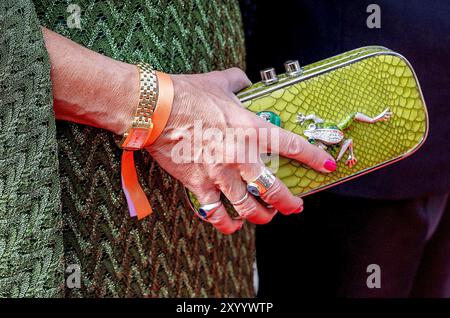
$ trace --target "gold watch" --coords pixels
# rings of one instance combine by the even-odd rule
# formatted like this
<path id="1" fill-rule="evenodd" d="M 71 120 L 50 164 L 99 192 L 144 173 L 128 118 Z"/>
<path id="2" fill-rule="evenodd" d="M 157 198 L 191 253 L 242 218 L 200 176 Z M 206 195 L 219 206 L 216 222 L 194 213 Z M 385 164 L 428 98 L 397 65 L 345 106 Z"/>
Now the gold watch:
<path id="1" fill-rule="evenodd" d="M 155 71 L 149 64 L 143 63 L 138 63 L 137 66 L 140 78 L 139 82 L 140 90 L 140 97 L 136 112 L 130 127 L 124 134 L 121 140 L 118 144 L 123 149 L 132 151 L 142 149 L 151 135 L 153 127 L 152 117 L 156 107 L 159 93 L 158 78 Z"/>

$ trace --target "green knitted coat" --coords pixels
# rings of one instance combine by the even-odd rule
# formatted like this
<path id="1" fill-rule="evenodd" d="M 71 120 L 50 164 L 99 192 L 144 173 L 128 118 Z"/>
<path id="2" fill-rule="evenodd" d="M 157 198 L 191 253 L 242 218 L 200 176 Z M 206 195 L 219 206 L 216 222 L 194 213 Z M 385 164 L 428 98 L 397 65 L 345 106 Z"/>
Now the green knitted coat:
<path id="1" fill-rule="evenodd" d="M 234 0 L 194 0 L 190 1 L 140 0 L 121 1 L 77 0 L 75 8 L 70 0 L 1 0 L 0 5 L 0 296 L 5 297 L 222 297 L 253 297 L 252 264 L 254 257 L 253 229 L 247 226 L 236 235 L 223 236 L 193 215 L 183 198 L 182 187 L 144 153 L 138 154 L 139 175 L 156 213 L 141 222 L 130 219 L 120 183 L 120 151 L 109 133 L 93 128 L 62 122 L 55 122 L 52 102 L 49 60 L 44 46 L 40 25 L 45 26 L 91 49 L 116 59 L 132 63 L 144 61 L 163 71 L 173 73 L 192 73 L 237 66 L 244 68 L 243 36 L 239 8 Z M 65 281 L 72 278 L 66 270 L 71 263 L 80 266 L 81 288 L 69 288 Z"/>

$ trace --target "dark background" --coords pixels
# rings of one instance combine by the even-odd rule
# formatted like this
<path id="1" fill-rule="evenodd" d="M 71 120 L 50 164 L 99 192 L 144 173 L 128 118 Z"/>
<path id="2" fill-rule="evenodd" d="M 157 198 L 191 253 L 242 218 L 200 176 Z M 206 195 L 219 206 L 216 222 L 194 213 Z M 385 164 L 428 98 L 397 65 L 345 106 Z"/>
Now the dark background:
<path id="1" fill-rule="evenodd" d="M 447 193 L 450 189 L 450 114 L 448 107 L 450 96 L 450 0 L 414 1 L 389 0 L 371 1 L 321 1 L 317 0 L 261 1 L 242 0 L 241 5 L 246 33 L 247 57 L 247 73 L 253 82 L 259 81 L 259 70 L 268 67 L 275 67 L 279 73 L 284 72 L 282 62 L 291 59 L 297 59 L 304 65 L 365 45 L 383 45 L 406 56 L 415 69 L 423 90 L 430 117 L 430 132 L 427 142 L 415 155 L 391 166 L 362 177 L 324 192 L 305 198 L 305 211 L 299 216 L 277 216 L 270 224 L 257 227 L 257 254 L 260 277 L 260 296 L 335 296 L 341 284 L 340 276 L 345 272 L 346 254 L 352 245 L 347 236 L 357 237 L 358 229 L 365 225 L 371 212 L 368 204 L 382 208 L 386 203 L 386 210 L 411 198 L 421 198 L 431 194 Z M 371 2 L 381 6 L 381 29 L 369 29 L 366 24 L 367 14 L 366 9 Z M 379 226 L 389 227 L 389 214 L 385 214 Z M 399 251 L 391 258 L 402 257 L 410 251 Z M 349 204 L 363 209 L 349 209 Z M 378 245 L 388 244 L 388 237 Z M 352 198 L 345 202 L 342 196 Z"/>

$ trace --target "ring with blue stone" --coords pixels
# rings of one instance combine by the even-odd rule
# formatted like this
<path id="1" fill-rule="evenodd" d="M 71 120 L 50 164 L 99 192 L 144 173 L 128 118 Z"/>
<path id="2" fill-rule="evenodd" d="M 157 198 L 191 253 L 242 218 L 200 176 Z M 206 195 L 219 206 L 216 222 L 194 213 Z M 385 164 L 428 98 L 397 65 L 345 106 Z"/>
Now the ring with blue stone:
<path id="1" fill-rule="evenodd" d="M 247 183 L 247 190 L 253 195 L 258 197 L 262 195 L 269 190 L 269 189 L 275 182 L 276 178 L 269 169 L 265 168 L 264 168 L 258 177 L 251 181 Z"/>
<path id="2" fill-rule="evenodd" d="M 197 211 L 197 213 L 201 218 L 206 220 L 207 219 L 215 212 L 219 209 L 222 204 L 221 200 L 217 202 L 201 206 L 200 207 Z"/>

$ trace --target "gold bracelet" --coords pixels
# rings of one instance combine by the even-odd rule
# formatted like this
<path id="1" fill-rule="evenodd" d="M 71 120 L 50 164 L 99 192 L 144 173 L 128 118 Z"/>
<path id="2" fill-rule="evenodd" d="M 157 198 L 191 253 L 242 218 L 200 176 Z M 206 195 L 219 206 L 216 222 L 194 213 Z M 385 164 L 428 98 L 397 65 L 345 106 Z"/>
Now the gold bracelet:
<path id="1" fill-rule="evenodd" d="M 140 92 L 139 103 L 137 107 L 135 115 L 132 121 L 131 126 L 123 136 L 122 140 L 119 142 L 119 146 L 123 149 L 130 150 L 138 150 L 144 147 L 151 134 L 153 127 L 152 117 L 158 101 L 159 93 L 158 77 L 157 77 L 156 72 L 149 64 L 143 63 L 137 63 L 137 67 L 139 71 L 139 86 Z"/>
<path id="2" fill-rule="evenodd" d="M 149 201 L 139 182 L 134 161 L 134 151 L 141 149 L 153 143 L 162 133 L 168 121 L 171 112 L 174 93 L 173 84 L 170 75 L 163 73 L 154 71 L 149 64 L 139 63 L 137 66 L 139 70 L 140 82 L 139 80 L 140 96 L 139 103 L 134 117 L 131 126 L 124 135 L 119 145 L 123 149 L 121 163 L 121 179 L 122 185 L 127 202 L 129 210 L 131 216 L 140 219 L 144 218 L 152 213 L 152 209 Z M 159 91 L 159 85 L 161 85 L 161 91 Z"/>

